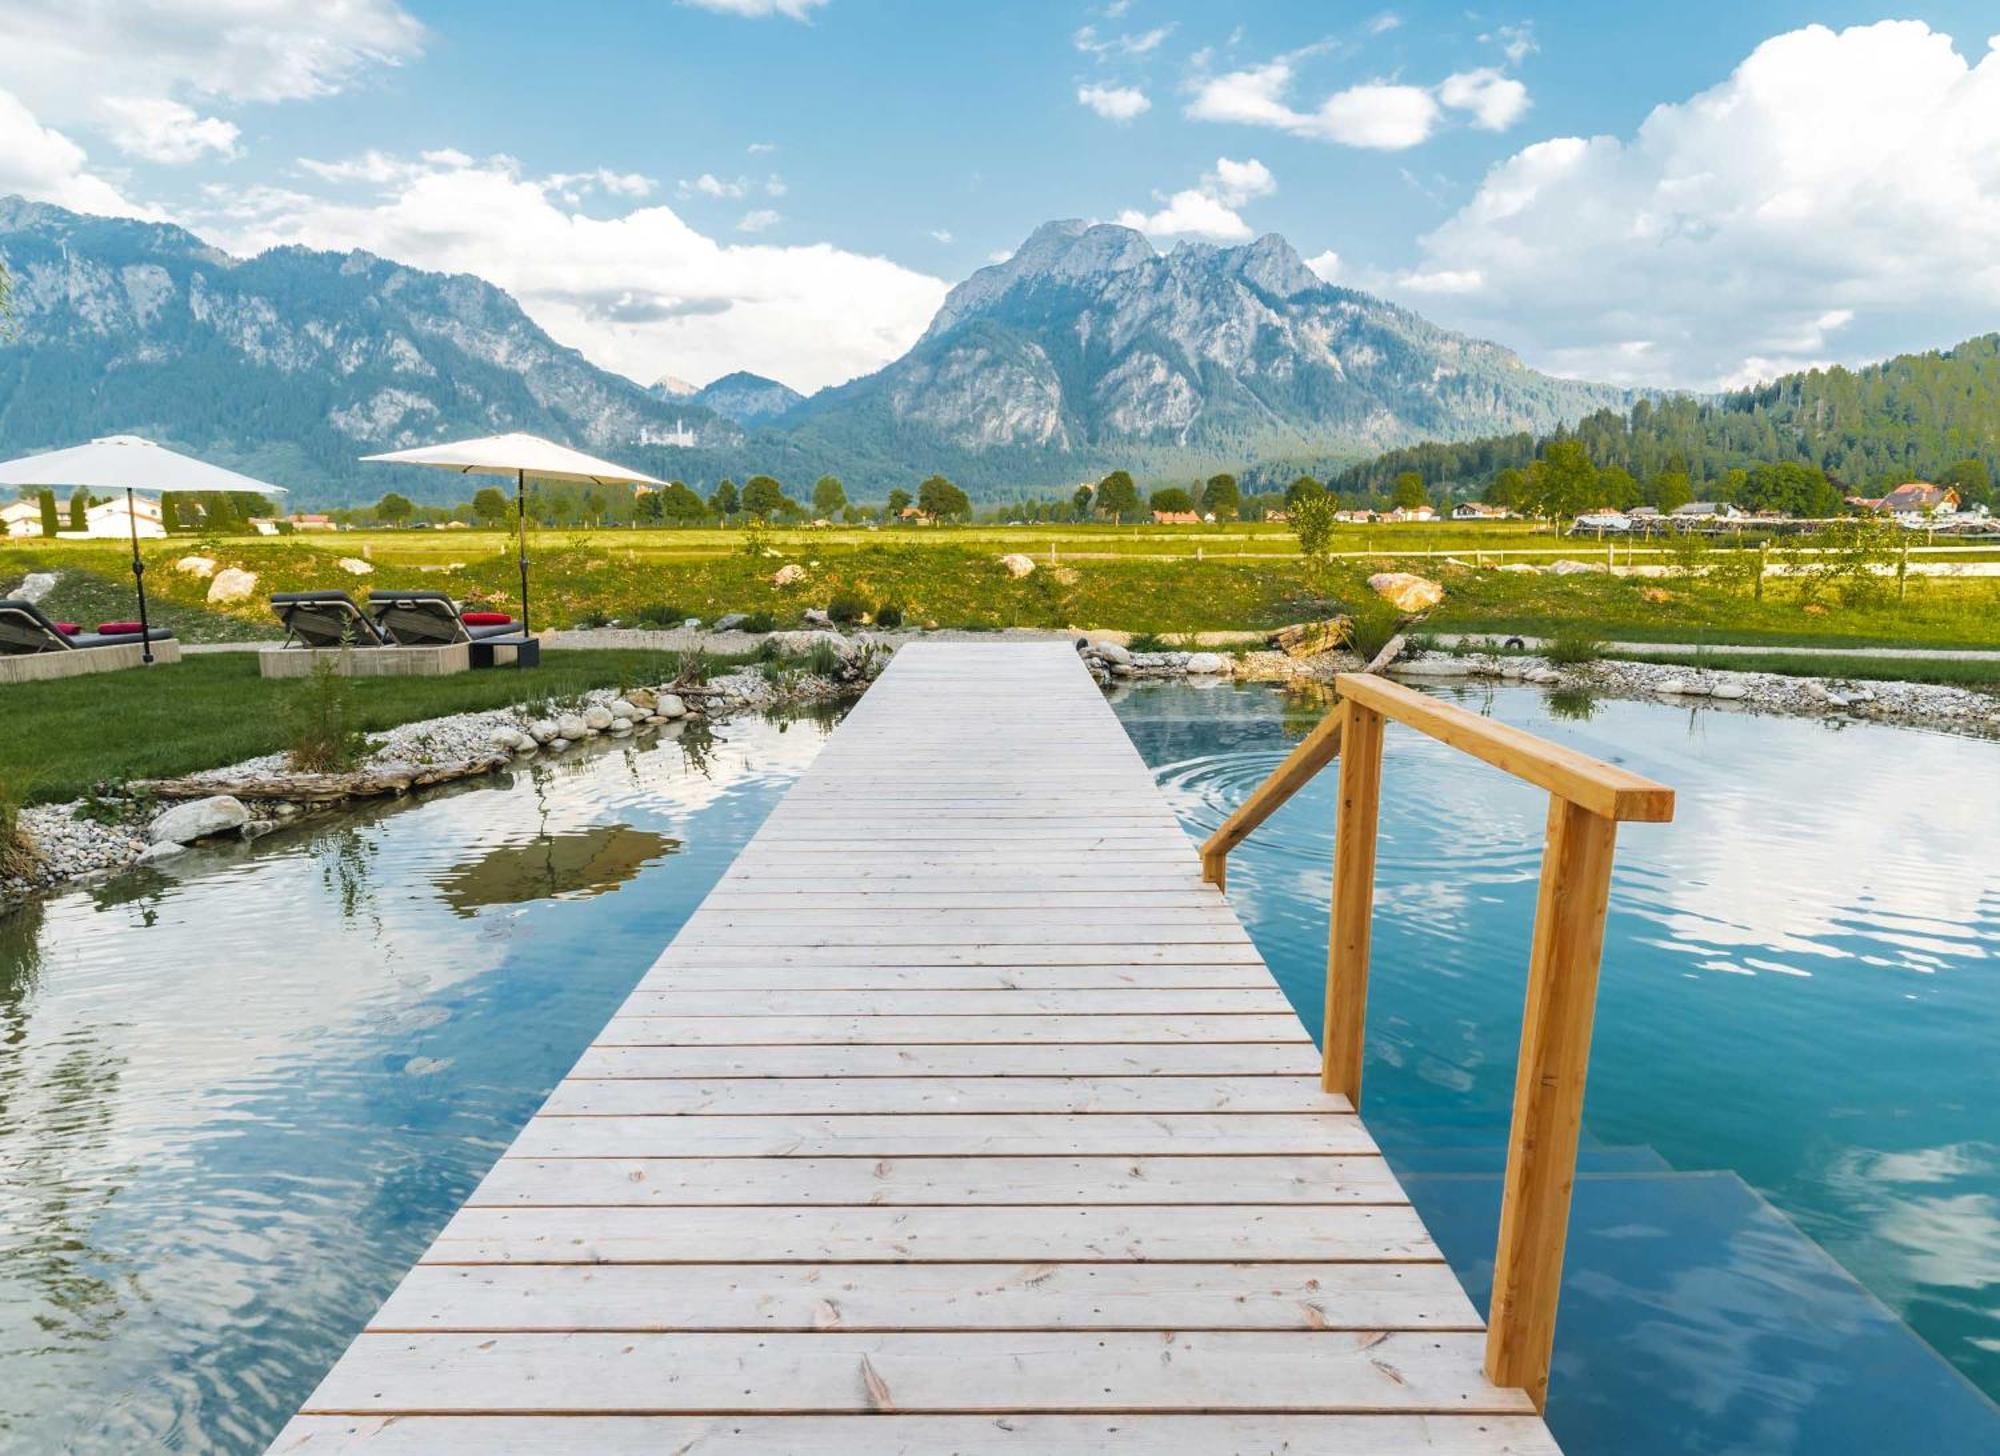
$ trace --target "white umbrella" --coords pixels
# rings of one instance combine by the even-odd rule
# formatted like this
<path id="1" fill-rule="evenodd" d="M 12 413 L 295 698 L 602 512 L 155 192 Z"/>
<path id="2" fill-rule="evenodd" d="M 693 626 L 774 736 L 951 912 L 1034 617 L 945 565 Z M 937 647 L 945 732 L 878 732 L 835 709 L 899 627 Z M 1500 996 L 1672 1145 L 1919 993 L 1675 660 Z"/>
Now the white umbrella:
<path id="1" fill-rule="evenodd" d="M 529 635 L 529 594 L 525 531 L 526 480 L 530 476 L 542 479 L 600 484 L 642 484 L 660 487 L 666 482 L 536 436 L 516 432 L 362 457 L 363 461 L 419 465 L 453 470 L 459 473 L 513 476 L 517 483 L 517 517 L 523 636 Z"/>
<path id="2" fill-rule="evenodd" d="M 93 440 L 84 445 L 27 456 L 0 464 L 0 485 L 40 487 L 62 486 L 125 491 L 132 539 L 132 559 L 142 631 L 142 660 L 152 662 L 134 496 L 200 492 L 254 493 L 273 497 L 286 495 L 284 489 L 179 453 L 134 435 L 114 435 Z"/>

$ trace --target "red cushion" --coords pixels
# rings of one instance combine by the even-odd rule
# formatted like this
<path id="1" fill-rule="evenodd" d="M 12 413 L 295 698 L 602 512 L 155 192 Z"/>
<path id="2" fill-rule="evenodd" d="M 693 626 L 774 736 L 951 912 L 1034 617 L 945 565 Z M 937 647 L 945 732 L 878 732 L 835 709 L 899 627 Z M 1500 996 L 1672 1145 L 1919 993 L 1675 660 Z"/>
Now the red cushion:
<path id="1" fill-rule="evenodd" d="M 462 622 L 470 626 L 506 625 L 513 620 L 506 612 L 466 611 L 461 614 Z"/>
<path id="2" fill-rule="evenodd" d="M 73 623 L 57 622 L 53 624 L 58 631 L 66 635 L 75 635 L 81 631 L 80 625 Z"/>
<path id="3" fill-rule="evenodd" d="M 98 633 L 105 635 L 115 635 L 138 634 L 143 630 L 141 623 L 135 621 L 101 622 L 97 629 Z M 65 629 L 73 632 L 75 628 Z"/>

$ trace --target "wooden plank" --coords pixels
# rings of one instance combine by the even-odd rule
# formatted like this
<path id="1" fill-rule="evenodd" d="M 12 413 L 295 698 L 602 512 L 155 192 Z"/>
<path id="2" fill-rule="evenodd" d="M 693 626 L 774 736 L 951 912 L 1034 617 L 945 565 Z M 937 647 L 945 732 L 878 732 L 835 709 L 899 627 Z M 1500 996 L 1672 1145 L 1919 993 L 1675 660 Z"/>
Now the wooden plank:
<path id="1" fill-rule="evenodd" d="M 718 968 L 672 963 L 649 972 L 636 989 L 654 991 L 926 990 L 930 991 L 1132 989 L 1269 989 L 1270 976 L 1260 965 L 1236 964 L 1174 966 L 888 967 L 863 964 L 766 968 L 734 967 Z"/>
<path id="2" fill-rule="evenodd" d="M 1303 1069 L 1317 1075 L 1320 1059 L 1309 1041 L 1301 1035 L 1288 1042 L 1197 1043 L 877 1044 L 706 1046 L 618 1046 L 601 1043 L 585 1050 L 573 1072 L 573 1077 L 650 1077 L 1083 1076 L 1128 1077 L 1163 1075 L 1206 1076 L 1298 1075 Z"/>
<path id="3" fill-rule="evenodd" d="M 1384 1160 L 1377 1155 L 1053 1156 L 898 1157 L 648 1158 L 625 1156 L 576 1159 L 539 1159 L 511 1154 L 497 1161 L 465 1206 L 582 1205 L 765 1205 L 1212 1204 L 1223 1198 L 1236 1205 L 1394 1202 L 1404 1196 Z"/>
<path id="4" fill-rule="evenodd" d="M 372 1331 L 557 1331 L 1102 1329 L 1479 1330 L 1481 1320 L 1444 1264 L 812 1264 L 588 1266 L 417 1266 L 367 1326 Z"/>
<path id="5" fill-rule="evenodd" d="M 704 946 L 672 947 L 655 964 L 655 969 L 691 962 L 711 967 L 742 966 L 864 965 L 877 966 L 986 966 L 1234 964 L 1261 965 L 1254 945 L 1168 945 L 1164 944 L 971 946 L 953 945 L 847 947 L 755 947 L 713 943 Z"/>
<path id="6" fill-rule="evenodd" d="M 942 1114 L 811 1116 L 539 1117 L 529 1123 L 512 1147 L 519 1155 L 537 1157 L 634 1156 L 824 1156 L 891 1157 L 916 1155 L 1254 1153 L 1353 1153 L 1377 1150 L 1352 1114 L 1021 1114 Z"/>
<path id="7" fill-rule="evenodd" d="M 1102 1410 L 1523 1412 L 1524 1397 L 1488 1386 L 1479 1367 L 1479 1336 L 1449 1332 L 1102 1332 L 855 1334 L 831 1331 L 809 1334 L 364 1334 L 308 1401 L 309 1412 L 804 1412 L 1070 1412 Z"/>
<path id="8" fill-rule="evenodd" d="M 636 1017 L 873 1016 L 881 1015 L 984 1016 L 1136 1014 L 1207 1015 L 1266 1014 L 1280 1017 L 1291 1014 L 1290 1003 L 1276 987 L 1160 989 L 893 989 L 885 990 L 805 989 L 763 991 L 745 987 L 725 992 L 654 985 L 632 991 L 619 1015 Z"/>
<path id="9" fill-rule="evenodd" d="M 1356 673 L 1341 673 L 1335 681 L 1341 695 L 1545 789 L 1592 812 L 1615 820 L 1668 821 L 1674 816 L 1674 790 L 1642 776 L 1380 677 Z"/>
<path id="10" fill-rule="evenodd" d="M 572 1079 L 559 1083 L 541 1109 L 544 1116 L 725 1114 L 835 1115 L 907 1113 L 1066 1113 L 1351 1112 L 1347 1099 L 1325 1093 L 1316 1078 L 1254 1077 L 1031 1078 L 997 1077 L 718 1079 Z"/>
<path id="11" fill-rule="evenodd" d="M 460 1208 L 421 1261 L 462 1264 L 522 1263 L 1007 1262 L 1441 1262 L 1441 1256 L 1409 1205 L 1348 1204 L 1244 1207 L 1226 1204 L 1194 1205 L 881 1207 L 823 1206 L 759 1209 L 753 1218 L 731 1208 L 663 1206 Z"/>
<path id="12" fill-rule="evenodd" d="M 784 1416 L 300 1416 L 285 1427 L 272 1451 L 287 1456 L 548 1456 L 557 1452 L 612 1456 L 974 1456 L 1259 1456 L 1317 1452 L 1380 1456 L 1559 1456 L 1545 1425 L 1529 1415 L 1119 1414 L 1107 1417 L 1027 1414 L 1006 1416 L 854 1415 Z"/>
<path id="13" fill-rule="evenodd" d="M 618 1015 L 600 1033 L 597 1045 L 882 1044 L 1015 1043 L 1261 1041 L 1309 1042 L 1295 1016 L 1287 1014 L 1189 1015 L 1099 1015 L 941 1016 L 792 1017 L 776 1016 L 680 1018 Z"/>

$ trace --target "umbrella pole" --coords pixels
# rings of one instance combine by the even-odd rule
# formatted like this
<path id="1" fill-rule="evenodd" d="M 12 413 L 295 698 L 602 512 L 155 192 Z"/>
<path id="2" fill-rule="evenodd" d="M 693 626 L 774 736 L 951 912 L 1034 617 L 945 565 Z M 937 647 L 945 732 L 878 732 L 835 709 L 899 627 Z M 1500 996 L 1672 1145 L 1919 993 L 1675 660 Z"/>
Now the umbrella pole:
<path id="1" fill-rule="evenodd" d="M 142 641 L 142 664 L 151 665 L 154 660 L 150 645 L 150 635 L 143 577 L 144 567 L 140 551 L 135 504 L 132 490 L 129 486 L 126 491 L 132 551 L 132 568 L 136 584 Z"/>
<path id="2" fill-rule="evenodd" d="M 526 551 L 525 520 L 526 506 L 525 469 L 517 471 L 518 558 L 522 612 L 521 625 L 523 639 L 530 636 L 528 561 Z"/>

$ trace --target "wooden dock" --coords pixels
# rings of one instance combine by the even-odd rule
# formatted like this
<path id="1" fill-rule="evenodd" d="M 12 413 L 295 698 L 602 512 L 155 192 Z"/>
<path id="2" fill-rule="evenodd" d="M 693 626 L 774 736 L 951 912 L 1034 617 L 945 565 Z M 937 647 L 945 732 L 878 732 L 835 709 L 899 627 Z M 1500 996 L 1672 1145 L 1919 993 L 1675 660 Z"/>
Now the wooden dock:
<path id="1" fill-rule="evenodd" d="M 1485 1378 L 1483 1325 L 1345 1097 L 1321 1091 L 1320 1057 L 1075 653 L 1064 644 L 906 646 L 625 1003 L 275 1442 L 281 1452 L 928 1456 L 940 1453 L 1331 1453 L 1554 1456 L 1556 1447 L 1526 1394 Z"/>

